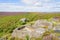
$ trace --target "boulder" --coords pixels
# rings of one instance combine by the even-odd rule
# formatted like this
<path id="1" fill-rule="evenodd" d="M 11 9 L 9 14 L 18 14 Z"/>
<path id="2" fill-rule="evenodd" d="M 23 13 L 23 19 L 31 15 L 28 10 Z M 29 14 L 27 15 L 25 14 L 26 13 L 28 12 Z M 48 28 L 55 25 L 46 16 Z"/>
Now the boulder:
<path id="1" fill-rule="evenodd" d="M 29 23 L 29 19 L 25 18 L 21 18 L 23 19 L 20 19 L 19 23 L 22 25 L 25 25 L 28 21 Z"/>
<path id="2" fill-rule="evenodd" d="M 42 36 L 42 35 L 45 31 L 45 29 L 44 28 L 40 28 L 34 29 L 33 27 L 29 26 L 23 26 L 19 28 L 17 28 L 15 29 L 12 34 L 12 37 L 24 38 L 28 35 L 31 39 L 33 37 L 36 38 Z"/>
<path id="3" fill-rule="evenodd" d="M 57 23 L 54 27 L 54 29 L 53 27 L 54 32 L 60 33 L 60 23 Z"/>
<path id="4" fill-rule="evenodd" d="M 19 19 L 21 20 L 19 21 L 26 22 L 30 20 L 26 18 L 22 18 L 23 19 Z"/>
<path id="5" fill-rule="evenodd" d="M 48 20 L 38 20 L 34 23 L 33 27 L 35 28 L 46 27 L 49 29 L 51 29 L 53 24 L 52 23 L 47 21 Z"/>
<path id="6" fill-rule="evenodd" d="M 35 22 L 35 23 L 31 25 L 29 24 L 27 24 L 15 29 L 14 31 L 13 29 L 12 37 L 24 38 L 28 35 L 31 39 L 32 37 L 35 38 L 41 37 L 46 30 L 45 28 L 42 28 L 47 26 L 49 30 L 50 29 L 52 28 L 52 23 L 51 23 L 46 20 L 38 20 L 36 21 Z"/>
<path id="7" fill-rule="evenodd" d="M 43 37 L 43 40 L 58 40 L 60 39 L 56 36 L 51 34 L 49 35 L 47 35 Z"/>

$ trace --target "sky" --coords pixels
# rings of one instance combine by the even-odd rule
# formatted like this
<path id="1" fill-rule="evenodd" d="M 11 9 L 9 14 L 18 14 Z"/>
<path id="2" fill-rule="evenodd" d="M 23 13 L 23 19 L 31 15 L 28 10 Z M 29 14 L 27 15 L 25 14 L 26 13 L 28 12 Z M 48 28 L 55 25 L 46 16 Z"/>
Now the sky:
<path id="1" fill-rule="evenodd" d="M 0 12 L 60 12 L 60 0 L 0 0 Z"/>

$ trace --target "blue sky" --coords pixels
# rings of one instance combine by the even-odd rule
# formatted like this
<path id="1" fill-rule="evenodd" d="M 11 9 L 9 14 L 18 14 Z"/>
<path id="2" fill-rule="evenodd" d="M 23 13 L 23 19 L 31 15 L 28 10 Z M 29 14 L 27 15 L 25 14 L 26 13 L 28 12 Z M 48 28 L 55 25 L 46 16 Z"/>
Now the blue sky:
<path id="1" fill-rule="evenodd" d="M 0 11 L 3 12 L 60 12 L 60 0 L 0 0 Z"/>

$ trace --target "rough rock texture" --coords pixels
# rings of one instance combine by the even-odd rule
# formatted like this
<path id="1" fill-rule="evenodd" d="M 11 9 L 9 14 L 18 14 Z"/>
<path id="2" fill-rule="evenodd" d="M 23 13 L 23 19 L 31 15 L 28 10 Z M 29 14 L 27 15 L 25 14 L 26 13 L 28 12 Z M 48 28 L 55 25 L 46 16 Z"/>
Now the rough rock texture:
<path id="1" fill-rule="evenodd" d="M 19 19 L 21 20 L 19 21 L 26 22 L 30 20 L 26 18 L 22 18 L 23 19 Z"/>
<path id="2" fill-rule="evenodd" d="M 60 33 L 60 23 L 58 24 L 56 24 L 53 29 L 54 31 L 55 32 Z"/>
<path id="3" fill-rule="evenodd" d="M 30 38 L 33 37 L 37 38 L 38 37 L 42 35 L 45 31 L 46 30 L 42 28 L 36 29 L 35 29 L 28 27 L 26 27 L 20 30 L 17 30 L 20 28 L 17 28 L 13 31 L 12 36 L 13 37 L 24 38 L 27 36 L 25 35 L 29 35 Z"/>
<path id="4" fill-rule="evenodd" d="M 60 17 L 53 17 L 55 18 L 51 18 L 51 21 L 60 22 Z"/>
<path id="5" fill-rule="evenodd" d="M 44 28 L 42 28 L 47 26 L 49 30 L 50 29 L 52 28 L 52 23 L 51 23 L 46 20 L 38 20 L 36 21 L 35 22 L 33 25 L 29 25 L 29 24 L 23 26 L 19 28 L 15 28 L 17 29 L 13 30 L 12 37 L 25 38 L 27 34 L 28 35 L 29 35 L 30 38 L 33 37 L 37 38 L 43 35 L 43 33 L 47 30 Z"/>
<path id="6" fill-rule="evenodd" d="M 44 35 L 43 40 L 59 40 L 57 36 L 51 34 L 49 35 L 45 36 Z"/>
<path id="7" fill-rule="evenodd" d="M 40 27 L 38 28 L 43 27 L 48 27 L 48 29 L 51 29 L 52 27 L 52 23 L 47 21 L 48 20 L 38 20 L 34 23 L 33 27 L 36 28 Z"/>

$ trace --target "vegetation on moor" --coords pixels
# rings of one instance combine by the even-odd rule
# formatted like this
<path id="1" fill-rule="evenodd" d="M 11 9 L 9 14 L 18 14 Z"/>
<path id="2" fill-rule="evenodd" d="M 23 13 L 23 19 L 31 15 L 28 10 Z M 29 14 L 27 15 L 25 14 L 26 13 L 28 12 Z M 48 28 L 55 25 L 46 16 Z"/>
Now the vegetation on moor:
<path id="1" fill-rule="evenodd" d="M 14 40 L 14 38 L 13 39 L 11 38 L 11 34 L 15 28 L 20 27 L 22 25 L 20 21 L 18 21 L 22 18 L 28 18 L 29 20 L 29 22 L 40 19 L 44 19 L 48 20 L 48 19 L 53 17 L 60 16 L 60 14 L 55 13 L 57 14 L 52 13 L 54 14 L 50 13 L 49 14 L 47 13 L 48 14 L 40 13 L 21 13 L 23 14 L 13 15 L 0 15 L 0 39 L 5 37 L 6 38 L 9 40 L 13 40 Z M 26 40 L 29 40 L 29 37 L 27 35 Z M 35 40 L 42 40 L 38 38 L 38 39 Z M 17 40 L 17 37 L 16 39 L 15 40 Z M 33 40 L 34 40 L 34 39 L 33 38 Z"/>

